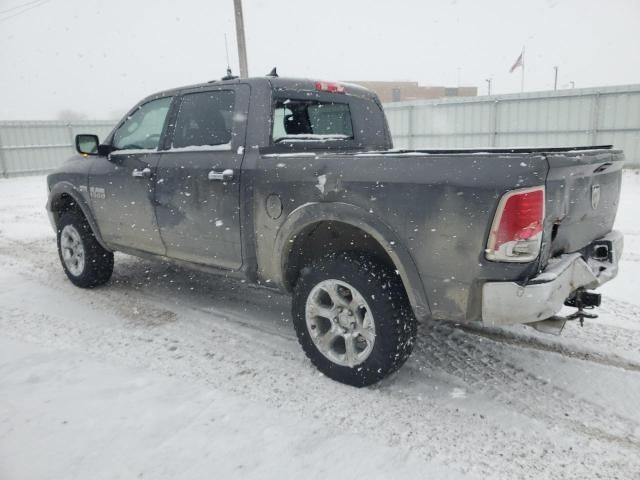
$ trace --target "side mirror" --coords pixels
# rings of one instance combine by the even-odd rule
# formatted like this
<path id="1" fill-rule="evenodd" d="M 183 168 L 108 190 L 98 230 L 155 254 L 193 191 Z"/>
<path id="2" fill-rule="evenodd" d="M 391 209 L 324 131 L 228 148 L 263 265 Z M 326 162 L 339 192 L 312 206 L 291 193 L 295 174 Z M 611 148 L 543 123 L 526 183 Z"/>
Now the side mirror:
<path id="1" fill-rule="evenodd" d="M 75 136 L 75 146 L 78 153 L 86 155 L 98 155 L 99 140 L 97 135 L 89 134 L 80 134 Z"/>

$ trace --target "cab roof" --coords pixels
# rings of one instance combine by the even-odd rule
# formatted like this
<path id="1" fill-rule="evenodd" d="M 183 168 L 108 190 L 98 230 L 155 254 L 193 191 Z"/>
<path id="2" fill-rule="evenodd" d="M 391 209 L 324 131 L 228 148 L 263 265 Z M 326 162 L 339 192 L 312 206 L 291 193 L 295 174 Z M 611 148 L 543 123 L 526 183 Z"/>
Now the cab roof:
<path id="1" fill-rule="evenodd" d="M 179 94 L 188 90 L 194 90 L 208 88 L 214 86 L 233 85 L 242 84 L 266 86 L 273 90 L 302 91 L 317 91 L 316 84 L 319 82 L 339 85 L 344 87 L 344 94 L 364 98 L 370 100 L 377 100 L 376 94 L 369 90 L 356 84 L 339 82 L 327 82 L 327 80 L 299 78 L 267 76 L 261 77 L 251 77 L 244 79 L 237 78 L 214 80 L 197 84 L 178 87 L 155 93 L 146 98 L 154 98 L 163 96 Z"/>

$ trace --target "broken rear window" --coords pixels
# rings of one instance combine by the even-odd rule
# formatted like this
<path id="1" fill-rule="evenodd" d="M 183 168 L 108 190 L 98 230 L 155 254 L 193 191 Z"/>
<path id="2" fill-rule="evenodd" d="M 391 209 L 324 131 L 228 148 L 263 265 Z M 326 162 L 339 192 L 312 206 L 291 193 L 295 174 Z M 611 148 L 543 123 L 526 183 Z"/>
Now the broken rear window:
<path id="1" fill-rule="evenodd" d="M 273 143 L 285 141 L 329 141 L 353 139 L 353 130 L 349 105 L 345 103 L 324 102 L 315 100 L 281 99 L 276 101 L 273 116 L 273 128 L 272 139 Z"/>

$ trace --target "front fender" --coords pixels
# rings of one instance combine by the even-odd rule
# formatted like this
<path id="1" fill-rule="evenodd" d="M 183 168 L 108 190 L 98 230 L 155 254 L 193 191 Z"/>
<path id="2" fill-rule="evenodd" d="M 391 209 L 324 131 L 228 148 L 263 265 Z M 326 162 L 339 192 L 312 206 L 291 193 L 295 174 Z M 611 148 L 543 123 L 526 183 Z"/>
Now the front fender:
<path id="1" fill-rule="evenodd" d="M 60 181 L 53 186 L 50 191 L 46 207 L 54 230 L 56 230 L 56 226 L 62 203 L 65 195 L 71 197 L 80 208 L 90 226 L 95 237 L 102 247 L 109 251 L 113 251 L 105 243 L 103 239 L 90 207 L 81 191 L 73 183 L 66 181 Z"/>
<path id="2" fill-rule="evenodd" d="M 378 242 L 388 254 L 400 276 L 404 285 L 410 302 L 417 318 L 422 319 L 428 317 L 431 311 L 427 297 L 424 290 L 423 284 L 413 257 L 394 231 L 377 217 L 365 210 L 352 204 L 337 202 L 315 202 L 302 205 L 291 212 L 279 229 L 276 235 L 272 260 L 271 272 L 278 276 L 274 281 L 281 285 L 285 284 L 284 276 L 286 271 L 288 258 L 291 251 L 294 237 L 306 227 L 321 221 L 334 221 L 349 224 L 362 230 Z"/>

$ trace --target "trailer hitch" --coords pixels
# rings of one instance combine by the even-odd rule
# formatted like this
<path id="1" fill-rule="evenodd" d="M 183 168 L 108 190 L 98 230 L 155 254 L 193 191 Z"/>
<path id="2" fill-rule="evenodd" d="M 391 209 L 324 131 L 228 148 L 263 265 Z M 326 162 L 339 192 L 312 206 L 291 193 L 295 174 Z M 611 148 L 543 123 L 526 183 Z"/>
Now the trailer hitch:
<path id="1" fill-rule="evenodd" d="M 573 307 L 579 309 L 574 313 L 567 316 L 554 316 L 544 320 L 535 322 L 529 323 L 527 325 L 543 333 L 548 333 L 556 335 L 560 335 L 565 325 L 566 321 L 578 319 L 581 327 L 583 326 L 585 318 L 593 319 L 598 317 L 598 315 L 584 311 L 593 309 L 601 304 L 601 295 L 587 291 L 583 288 L 579 288 L 563 303 L 567 306 Z"/>
<path id="2" fill-rule="evenodd" d="M 593 319 L 599 316 L 595 314 L 586 312 L 585 310 L 591 310 L 600 305 L 601 303 L 601 294 L 586 291 L 584 288 L 580 288 L 575 291 L 573 295 L 566 300 L 564 304 L 567 306 L 573 307 L 578 309 L 576 312 L 566 317 L 567 320 L 573 320 L 578 319 L 581 327 L 583 326 L 585 318 Z"/>

